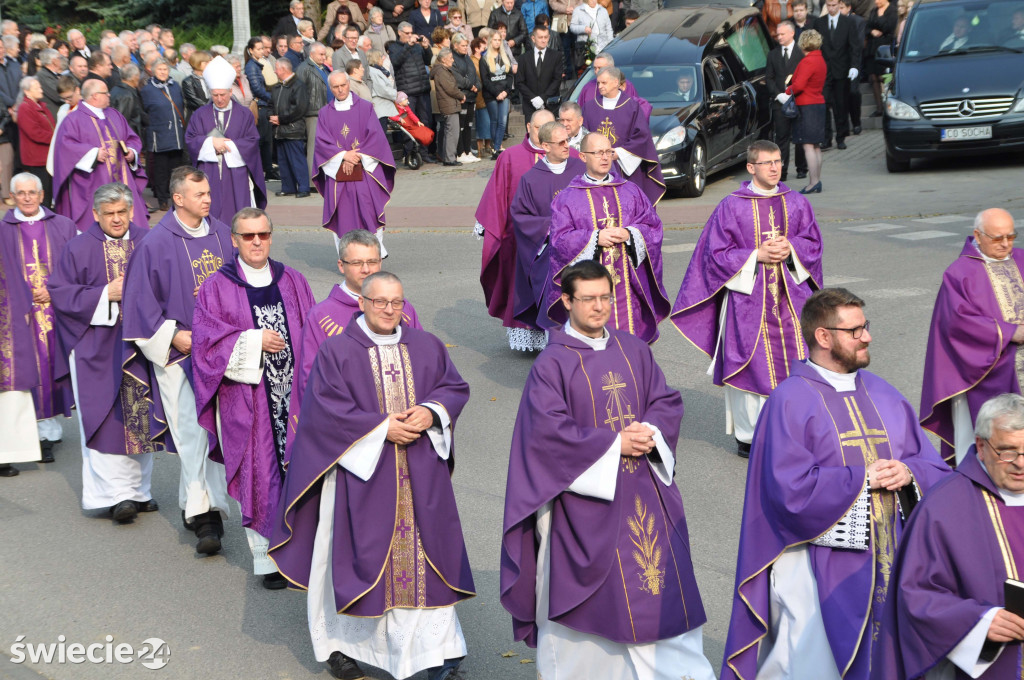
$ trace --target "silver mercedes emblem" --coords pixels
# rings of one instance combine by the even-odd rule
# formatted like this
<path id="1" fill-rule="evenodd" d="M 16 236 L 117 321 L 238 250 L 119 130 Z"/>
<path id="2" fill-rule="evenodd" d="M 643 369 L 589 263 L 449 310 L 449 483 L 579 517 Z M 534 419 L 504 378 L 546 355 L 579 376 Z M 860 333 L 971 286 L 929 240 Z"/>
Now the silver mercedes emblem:
<path id="1" fill-rule="evenodd" d="M 958 107 L 958 111 L 961 117 L 969 117 L 973 115 L 975 111 L 975 105 L 973 101 L 968 99 L 964 99 L 966 100 L 961 101 Z"/>

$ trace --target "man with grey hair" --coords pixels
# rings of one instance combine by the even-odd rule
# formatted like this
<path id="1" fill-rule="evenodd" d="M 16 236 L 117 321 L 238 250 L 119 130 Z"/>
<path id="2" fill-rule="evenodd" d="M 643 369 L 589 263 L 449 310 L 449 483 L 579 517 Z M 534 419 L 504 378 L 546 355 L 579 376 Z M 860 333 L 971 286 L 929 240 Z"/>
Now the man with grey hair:
<path id="1" fill-rule="evenodd" d="M 305 17 L 305 8 L 302 0 L 291 0 L 289 4 L 289 14 L 281 18 L 277 23 L 272 31 L 271 35 L 276 36 L 284 35 L 289 36 L 294 36 L 299 35 L 298 30 L 298 25 Z"/>
<path id="2" fill-rule="evenodd" d="M 13 36 L 18 37 L 20 30 L 17 22 L 9 19 L 4 21 L 0 24 L 3 36 Z"/>
<path id="3" fill-rule="evenodd" d="M 405 291 L 397 276 L 381 271 L 364 278 L 358 303 L 363 313 L 321 348 L 313 364 L 291 448 L 288 469 L 271 540 L 271 554 L 284 577 L 307 592 L 308 622 L 316 660 L 328 663 L 333 676 L 347 680 L 365 678 L 356 661 L 373 664 L 401 680 L 427 669 L 427 680 L 455 680 L 462 677 L 457 668 L 466 654 L 466 641 L 453 605 L 474 595 L 475 590 L 452 486 L 454 428 L 470 394 L 440 339 L 424 331 L 401 325 Z"/>
<path id="4" fill-rule="evenodd" d="M 32 303 L 29 321 L 34 337 L 31 351 L 39 379 L 31 393 L 36 409 L 24 412 L 24 416 L 38 422 L 38 438 L 42 443 L 42 462 L 53 462 L 53 446 L 62 440 L 62 427 L 58 416 L 70 417 L 72 399 L 70 390 L 56 379 L 56 363 L 60 354 L 54 330 L 54 312 L 46 286 L 50 275 L 56 268 L 62 249 L 77 233 L 74 222 L 46 208 L 42 182 L 36 175 L 25 172 L 13 176 L 9 190 L 15 201 L 15 206 L 6 213 L 0 223 L 0 238 L 8 252 L 17 254 L 17 259 L 7 267 L 8 286 L 15 285 L 15 276 L 20 278 L 19 286 L 28 286 Z"/>
<path id="5" fill-rule="evenodd" d="M 199 423 L 218 441 L 228 477 L 228 492 L 241 506 L 242 520 L 254 560 L 254 574 L 263 576 L 262 585 L 269 589 L 283 589 L 287 584 L 267 555 L 268 542 L 286 466 L 285 448 L 289 419 L 288 410 L 296 364 L 295 351 L 308 311 L 315 302 L 307 280 L 294 269 L 270 258 L 273 226 L 265 211 L 249 206 L 238 211 L 232 220 L 231 238 L 238 255 L 227 262 L 200 287 L 193 316 L 193 371 Z"/>
<path id="6" fill-rule="evenodd" d="M 41 66 L 36 75 L 43 90 L 43 102 L 47 107 L 54 118 L 62 103 L 57 91 L 57 81 L 59 77 L 68 67 L 67 60 L 56 49 L 48 48 L 39 52 L 39 58 Z"/>
<path id="7" fill-rule="evenodd" d="M 68 61 L 68 73 L 76 80 L 79 85 L 89 76 L 88 59 L 77 53 L 71 56 Z"/>
<path id="8" fill-rule="evenodd" d="M 123 115 L 131 128 L 141 139 L 142 131 L 142 102 L 139 89 L 141 82 L 141 72 L 138 66 L 130 62 L 119 69 L 121 82 L 111 89 L 111 107 Z"/>
<path id="9" fill-rule="evenodd" d="M 332 59 L 331 65 L 333 71 L 343 70 L 350 59 L 358 59 L 366 65 L 366 53 L 361 50 L 358 46 L 360 35 L 359 29 L 354 26 L 350 25 L 342 28 L 342 38 L 343 44 L 335 49 Z"/>
<path id="10" fill-rule="evenodd" d="M 138 243 L 149 234 L 148 226 L 131 223 L 133 195 L 128 187 L 118 182 L 101 186 L 92 197 L 94 224 L 70 241 L 47 285 L 56 315 L 56 329 L 60 351 L 54 376 L 71 381 L 80 422 L 82 461 L 82 507 L 86 510 L 107 509 L 117 523 L 131 522 L 138 513 L 158 510 L 151 491 L 152 453 L 163 447 L 164 418 L 154 403 L 147 400 L 136 375 L 144 368 L 138 360 L 124 364 L 121 305 L 125 269 Z"/>
<path id="11" fill-rule="evenodd" d="M 329 73 L 325 66 L 327 55 L 326 46 L 320 42 L 315 42 L 310 48 L 308 56 L 296 70 L 296 76 L 306 85 L 309 101 L 305 116 L 306 142 L 306 155 L 311 177 L 315 172 L 313 165 L 317 118 L 322 107 L 335 100 L 328 84 L 328 77 Z"/>
<path id="12" fill-rule="evenodd" d="M 1013 215 L 1001 208 L 991 208 L 977 213 L 972 234 L 968 236 L 959 256 L 945 271 L 935 303 L 926 353 L 920 412 L 922 426 L 940 437 L 944 457 L 951 465 L 960 463 L 973 443 L 973 423 L 982 404 L 993 395 L 1008 392 L 1020 394 L 1024 381 L 1024 303 L 1024 251 L 1014 247 L 1016 233 Z"/>
<path id="13" fill-rule="evenodd" d="M 568 134 L 568 138 L 569 146 L 579 152 L 580 150 L 583 138 L 588 134 L 588 130 L 583 126 L 583 116 L 582 109 L 578 103 L 571 101 L 566 101 L 559 106 L 558 113 L 558 122 L 564 126 Z"/>
<path id="14" fill-rule="evenodd" d="M 441 137 L 438 146 L 443 166 L 461 166 L 462 162 L 457 160 L 456 155 L 459 133 L 459 113 L 466 96 L 458 87 L 456 77 L 452 69 L 454 62 L 453 52 L 448 47 L 440 50 L 430 75 L 434 82 L 437 105 L 441 119 L 440 124 Z"/>
<path id="15" fill-rule="evenodd" d="M 179 57 L 177 68 L 186 77 L 193 74 L 193 70 L 189 62 L 189 58 L 197 49 L 195 45 L 191 43 L 185 43 L 180 46 L 178 51 Z"/>
<path id="16" fill-rule="evenodd" d="M 629 80 L 624 80 L 621 89 L 625 97 L 637 101 L 647 120 L 649 120 L 652 108 L 651 104 L 638 95 L 635 88 Z M 601 52 L 593 59 L 592 66 L 595 76 L 603 69 L 616 66 L 611 53 Z M 577 100 L 581 105 L 585 102 L 592 100 L 599 96 L 596 77 L 584 85 Z"/>
<path id="17" fill-rule="evenodd" d="M 72 29 L 67 32 L 67 38 L 72 49 L 70 55 L 79 55 L 87 59 L 91 56 L 93 52 L 98 50 L 98 46 L 89 46 L 84 35 L 80 29 Z"/>
<path id="18" fill-rule="evenodd" d="M 1009 606 L 1009 592 L 1019 597 L 1020 570 L 1024 569 L 1024 410 L 1024 396 L 1007 393 L 990 398 L 979 407 L 973 443 L 947 482 L 933 489 L 916 508 L 901 541 L 891 578 L 891 599 L 883 625 L 879 664 L 884 669 L 895 668 L 895 673 L 884 677 L 939 679 L 957 676 L 992 680 L 1015 677 L 1021 674 L 1024 622 L 1019 609 Z"/>

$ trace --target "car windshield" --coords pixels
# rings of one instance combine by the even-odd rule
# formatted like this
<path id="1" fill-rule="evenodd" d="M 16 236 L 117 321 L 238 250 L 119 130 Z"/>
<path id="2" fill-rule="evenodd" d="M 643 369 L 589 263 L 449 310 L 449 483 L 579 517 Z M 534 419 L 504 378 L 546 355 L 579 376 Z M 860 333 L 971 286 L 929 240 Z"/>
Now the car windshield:
<path id="1" fill-rule="evenodd" d="M 907 34 L 901 48 L 906 59 L 921 60 L 975 52 L 1010 51 L 1024 51 L 1024 2 L 1017 0 L 1013 2 L 975 2 L 968 4 L 955 4 L 937 3 L 917 5 L 912 11 Z"/>
<path id="2" fill-rule="evenodd" d="M 668 104 L 681 106 L 701 99 L 702 86 L 699 73 L 693 66 L 668 65 L 646 66 L 630 66 L 620 67 L 626 78 L 631 82 L 640 97 L 652 103 L 656 102 L 663 106 Z M 582 79 L 573 93 L 572 98 L 577 99 L 582 86 L 594 78 L 592 70 Z"/>

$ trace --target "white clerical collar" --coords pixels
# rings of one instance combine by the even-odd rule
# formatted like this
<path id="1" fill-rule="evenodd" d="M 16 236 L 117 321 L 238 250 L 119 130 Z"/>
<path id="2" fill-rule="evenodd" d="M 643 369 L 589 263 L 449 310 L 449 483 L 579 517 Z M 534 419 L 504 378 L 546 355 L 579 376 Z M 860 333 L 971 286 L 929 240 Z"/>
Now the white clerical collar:
<path id="1" fill-rule="evenodd" d="M 42 219 L 45 217 L 45 213 L 42 207 L 40 206 L 37 213 L 32 216 L 26 216 L 17 208 L 15 208 L 14 213 L 15 217 L 20 221 L 25 222 L 34 222 Z"/>
<path id="2" fill-rule="evenodd" d="M 1024 493 L 1016 494 L 1003 489 L 996 486 L 996 489 L 1008 507 L 1015 507 L 1024 506 Z M 992 478 L 986 466 L 979 456 L 978 461 L 980 466 L 991 479 Z M 995 482 L 993 478 L 993 485 L 995 486 Z M 977 449 L 974 454 L 977 455 Z"/>
<path id="3" fill-rule="evenodd" d="M 104 233 L 105 240 L 109 241 L 116 240 L 128 240 L 130 235 L 129 230 L 125 230 L 127 231 L 120 237 L 116 239 L 108 234 Z"/>
<path id="4" fill-rule="evenodd" d="M 100 119 L 105 119 L 105 114 L 104 110 L 95 107 L 84 101 L 79 102 Z"/>
<path id="5" fill-rule="evenodd" d="M 575 136 L 574 136 L 569 139 L 570 146 L 578 146 L 581 142 L 585 134 L 585 130 L 581 125 L 581 127 Z"/>
<path id="6" fill-rule="evenodd" d="M 221 108 L 214 106 L 214 110 L 218 112 L 227 112 L 231 110 L 232 106 L 232 102 L 230 99 L 226 108 Z"/>
<path id="7" fill-rule="evenodd" d="M 342 281 L 340 287 L 344 293 L 351 297 L 352 299 L 357 301 L 362 296 L 358 293 L 353 292 L 349 289 L 346 282 Z"/>
<path id="8" fill-rule="evenodd" d="M 602 107 L 605 109 L 614 109 L 617 105 L 618 102 L 621 97 L 621 92 L 616 95 L 616 98 L 609 98 L 602 96 Z"/>
<path id="9" fill-rule="evenodd" d="M 557 164 L 553 163 L 545 156 L 542 160 L 549 169 L 555 174 L 560 175 L 564 172 L 567 167 L 567 160 Z"/>
<path id="10" fill-rule="evenodd" d="M 360 315 L 357 320 L 359 327 L 366 333 L 367 337 L 377 345 L 395 345 L 399 343 L 401 339 L 402 329 L 401 325 L 395 328 L 395 332 L 389 335 L 384 335 L 378 334 L 370 330 L 365 320 L 365 315 Z"/>
<path id="11" fill-rule="evenodd" d="M 237 261 L 245 279 L 252 286 L 258 288 L 269 286 L 272 282 L 273 277 L 269 262 L 266 262 L 262 268 L 258 269 L 252 267 L 246 263 L 238 256 Z"/>
<path id="12" fill-rule="evenodd" d="M 536 146 L 533 143 L 528 137 L 526 141 L 528 146 L 533 152 L 538 153 L 546 153 L 544 149 Z"/>
<path id="13" fill-rule="evenodd" d="M 582 341 L 596 351 L 604 351 L 610 338 L 610 334 L 606 328 L 602 328 L 603 334 L 601 338 L 595 338 L 582 334 L 572 327 L 571 322 L 565 322 L 564 330 L 568 335 Z"/>
<path id="14" fill-rule="evenodd" d="M 209 226 L 206 218 L 203 218 L 199 226 L 195 228 L 191 228 L 184 224 L 178 216 L 176 209 L 173 214 L 179 225 L 185 230 L 187 234 L 195 238 L 204 237 L 209 233 Z"/>
<path id="15" fill-rule="evenodd" d="M 334 104 L 335 109 L 340 112 L 350 110 L 353 104 L 352 92 L 350 91 L 348 96 L 343 100 L 339 100 L 335 99 Z"/>
<path id="16" fill-rule="evenodd" d="M 589 184 L 600 185 L 608 183 L 612 181 L 612 177 L 610 173 L 601 179 L 594 178 L 587 173 L 584 173 L 583 176 L 584 181 Z"/>
<path id="17" fill-rule="evenodd" d="M 777 184 L 770 189 L 763 189 L 759 187 L 752 181 L 748 185 L 748 189 L 753 192 L 759 195 L 766 196 L 770 196 L 776 194 L 779 189 Z"/>
<path id="18" fill-rule="evenodd" d="M 1008 256 L 1004 258 L 993 258 L 989 256 L 982 252 L 976 241 L 971 242 L 980 256 L 984 261 L 988 263 L 995 262 L 1001 262 L 1006 261 L 1012 259 L 1012 249 Z"/>
<path id="19" fill-rule="evenodd" d="M 834 388 L 838 392 L 847 392 L 856 391 L 856 381 L 858 370 L 851 373 L 838 373 L 825 368 L 808 359 L 805 363 L 812 368 Z"/>

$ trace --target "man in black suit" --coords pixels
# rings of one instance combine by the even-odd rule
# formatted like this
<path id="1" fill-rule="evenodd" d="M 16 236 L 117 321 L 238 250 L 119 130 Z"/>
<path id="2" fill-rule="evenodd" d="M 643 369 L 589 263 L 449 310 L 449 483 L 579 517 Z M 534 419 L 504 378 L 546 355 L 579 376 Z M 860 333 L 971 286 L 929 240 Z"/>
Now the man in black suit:
<path id="1" fill-rule="evenodd" d="M 849 89 L 848 106 L 848 113 L 853 134 L 858 135 L 862 132 L 861 118 L 862 98 L 858 80 L 853 80 Z M 840 13 L 849 17 L 854 23 L 857 31 L 859 44 L 863 45 L 865 41 L 866 29 L 866 19 L 857 13 L 853 5 L 853 0 L 840 0 Z M 853 65 L 859 68 L 859 63 Z"/>
<path id="2" fill-rule="evenodd" d="M 499 20 L 505 24 L 507 28 L 506 40 L 513 54 L 519 54 L 527 37 L 527 29 L 525 20 L 520 10 L 516 8 L 516 0 L 503 0 L 500 6 L 492 11 L 488 20 L 488 26 L 492 25 L 495 20 Z"/>
<path id="3" fill-rule="evenodd" d="M 846 149 L 845 138 L 849 133 L 849 126 L 847 109 L 849 89 L 856 80 L 859 73 L 858 67 L 861 61 L 862 47 L 855 24 L 849 16 L 843 16 L 839 10 L 839 0 L 826 0 L 827 13 L 816 20 L 813 27 L 822 35 L 822 44 L 821 51 L 827 66 L 827 76 L 823 92 L 827 108 L 833 114 L 835 134 L 838 149 Z M 833 131 L 833 123 L 826 114 L 825 142 L 820 147 L 830 148 Z"/>
<path id="4" fill-rule="evenodd" d="M 271 35 L 276 36 L 281 35 L 285 35 L 289 36 L 298 35 L 298 22 L 304 19 L 304 15 L 305 9 L 302 0 L 292 0 L 289 4 L 289 14 L 283 17 L 277 22 Z"/>
<path id="5" fill-rule="evenodd" d="M 518 57 L 518 69 L 516 75 L 516 88 L 520 93 L 524 115 L 527 121 L 537 109 L 548 108 L 548 100 L 558 95 L 563 67 L 563 59 L 560 49 L 549 48 L 550 32 L 547 26 L 537 25 L 531 35 L 534 48 L 526 51 Z"/>
<path id="6" fill-rule="evenodd" d="M 769 52 L 766 70 L 766 77 L 768 90 L 772 99 L 772 117 L 774 132 L 774 140 L 781 152 L 782 165 L 780 182 L 787 179 L 793 119 L 785 117 L 782 112 L 782 101 L 789 97 L 785 93 L 789 80 L 804 55 L 795 41 L 795 27 L 791 21 L 785 20 L 778 24 L 776 36 L 779 45 Z M 796 144 L 796 162 L 797 178 L 807 177 L 807 165 L 802 145 Z"/>
<path id="7" fill-rule="evenodd" d="M 99 50 L 98 46 L 93 46 L 87 45 L 86 39 L 83 33 L 77 29 L 70 29 L 67 34 L 68 41 L 71 47 L 71 51 L 69 56 L 79 55 L 88 60 L 93 53 Z"/>

